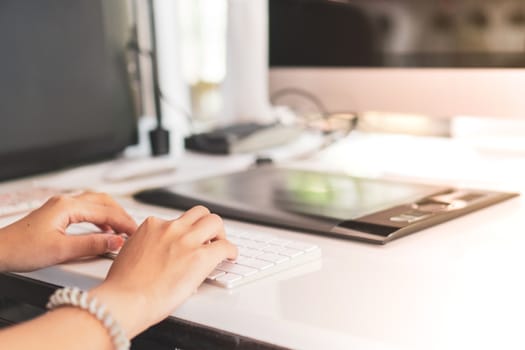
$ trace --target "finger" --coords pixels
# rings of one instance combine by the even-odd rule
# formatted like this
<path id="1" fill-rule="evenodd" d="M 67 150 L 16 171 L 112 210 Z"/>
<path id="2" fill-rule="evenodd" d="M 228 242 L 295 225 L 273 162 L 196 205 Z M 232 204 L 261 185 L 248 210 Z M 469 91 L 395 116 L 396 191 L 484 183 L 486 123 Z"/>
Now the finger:
<path id="1" fill-rule="evenodd" d="M 208 214 L 208 215 L 201 217 L 198 221 L 194 223 L 191 230 L 188 234 L 194 239 L 195 239 L 196 243 L 201 244 L 218 239 L 225 239 L 225 234 L 224 227 L 222 219 L 218 215 L 214 214 Z"/>
<path id="2" fill-rule="evenodd" d="M 133 219 L 127 215 L 123 214 L 118 208 L 102 206 L 90 202 L 74 201 L 67 207 L 68 225 L 73 223 L 88 222 L 100 226 L 108 225 L 116 232 L 131 235 L 136 231 L 137 225 Z"/>
<path id="3" fill-rule="evenodd" d="M 86 191 L 78 194 L 73 195 L 72 197 L 77 199 L 86 200 L 99 204 L 103 204 L 112 205 L 116 203 L 113 199 L 112 197 L 105 193 L 99 192 Z"/>
<path id="4" fill-rule="evenodd" d="M 206 215 L 210 214 L 210 212 L 208 208 L 199 205 L 192 208 L 187 211 L 180 216 L 177 220 L 179 222 L 186 225 L 190 226 L 192 225 L 201 218 Z"/>
<path id="5" fill-rule="evenodd" d="M 129 213 L 109 195 L 105 193 L 99 193 L 87 191 L 80 194 L 73 196 L 76 200 L 87 201 L 104 206 L 106 206 L 121 211 L 122 215 L 128 216 L 128 217 L 133 220 Z"/>
<path id="6" fill-rule="evenodd" d="M 106 224 L 101 224 L 103 225 L 96 225 L 102 232 L 109 233 L 114 233 L 113 229 L 111 228 L 112 227 Z"/>
<path id="7" fill-rule="evenodd" d="M 112 234 L 90 234 L 74 236 L 68 236 L 64 242 L 63 251 L 63 256 L 64 260 L 70 260 L 76 258 L 99 255 L 119 249 L 125 241 L 125 238 Z"/>
<path id="8" fill-rule="evenodd" d="M 212 261 L 213 261 L 217 264 L 222 261 L 226 259 L 235 260 L 238 255 L 238 251 L 237 247 L 227 240 L 221 239 L 222 240 L 217 240 L 203 247 L 211 257 Z"/>

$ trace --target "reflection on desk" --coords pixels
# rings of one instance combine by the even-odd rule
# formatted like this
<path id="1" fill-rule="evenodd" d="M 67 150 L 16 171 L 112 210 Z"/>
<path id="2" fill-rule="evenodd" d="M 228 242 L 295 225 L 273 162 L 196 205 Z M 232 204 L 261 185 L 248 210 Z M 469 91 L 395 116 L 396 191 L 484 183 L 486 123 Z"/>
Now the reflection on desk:
<path id="1" fill-rule="evenodd" d="M 321 247 L 323 254 L 322 264 L 309 265 L 228 291 L 211 285 L 202 285 L 196 293 L 172 314 L 173 328 L 163 325 L 160 339 L 164 339 L 182 329 L 198 339 L 216 341 L 215 348 L 242 348 L 240 338 L 295 349 L 418 349 L 525 349 L 525 339 L 521 336 L 525 311 L 525 278 L 521 278 L 525 264 L 523 223 L 525 216 L 525 199 L 521 196 L 382 246 L 339 240 L 227 220 L 226 224 L 239 228 L 257 228 L 285 239 L 306 240 Z M 46 299 L 50 292 L 39 288 L 39 284 L 76 285 L 82 288 L 91 288 L 105 277 L 111 262 L 105 259 L 71 263 L 16 276 L 30 277 L 36 285 L 24 292 L 24 287 L 17 289 L 16 297 Z M 224 159 L 186 155 L 182 167 L 163 183 L 154 182 L 153 186 L 242 169 L 251 161 L 246 157 Z M 69 180 L 73 184 L 88 180 L 98 189 L 108 185 L 97 181 L 93 174 L 99 172 L 91 168 L 83 172 L 77 168 Z M 502 174 L 491 189 L 519 190 L 517 174 Z M 370 149 L 370 168 L 388 167 L 388 163 L 376 164 L 379 154 Z M 177 216 L 179 211 L 143 206 L 162 215 Z M 497 160 L 508 166 L 492 170 L 491 177 L 498 171 L 507 171 L 513 163 Z M 129 198 L 122 198 L 122 204 L 143 208 L 142 204 L 135 203 Z M 2 276 L 0 294 L 11 291 Z M 223 334 L 236 335 L 231 342 L 224 342 Z M 392 155 L 383 142 L 382 150 L 388 157 Z M 129 193 L 139 185 L 132 183 L 125 190 Z M 22 186 L 32 180 L 23 179 L 15 183 Z M 347 153 L 348 160 L 359 156 Z M 9 187 L 14 183 L 4 183 L 0 187 Z M 423 158 L 420 167 L 427 166 Z M 431 160 L 446 163 L 446 159 Z M 319 162 L 321 168 L 328 163 Z M 448 183 L 446 178 L 438 181 Z"/>

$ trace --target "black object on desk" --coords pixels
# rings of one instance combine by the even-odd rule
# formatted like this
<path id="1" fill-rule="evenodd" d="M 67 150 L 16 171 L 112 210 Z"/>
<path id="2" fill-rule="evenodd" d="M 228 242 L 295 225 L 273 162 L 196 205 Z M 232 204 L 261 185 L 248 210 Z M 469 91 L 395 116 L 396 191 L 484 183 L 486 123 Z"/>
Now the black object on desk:
<path id="1" fill-rule="evenodd" d="M 153 88 L 153 92 L 157 125 L 155 129 L 151 130 L 149 134 L 152 156 L 159 156 L 169 154 L 170 148 L 170 132 L 162 126 L 162 121 L 161 91 L 160 87 L 158 67 L 158 56 L 156 32 L 155 15 L 153 0 L 148 0 L 148 6 L 151 42 L 151 54 L 150 52 L 152 70 Z"/>
<path id="2" fill-rule="evenodd" d="M 214 212 L 225 217 L 330 236 L 352 239 L 381 244 L 513 197 L 518 194 L 477 190 L 464 190 L 452 188 L 352 177 L 344 175 L 263 166 L 235 173 L 187 182 L 169 187 L 143 191 L 134 195 L 137 200 L 151 204 L 184 209 L 200 204 L 207 206 Z"/>
<path id="3" fill-rule="evenodd" d="M 208 132 L 190 135 L 185 140 L 185 147 L 190 150 L 207 153 L 216 154 L 229 154 L 255 151 L 275 146 L 281 145 L 294 140 L 302 133 L 301 129 L 297 127 L 284 125 L 279 123 L 265 124 L 250 122 L 234 124 L 216 129 Z"/>

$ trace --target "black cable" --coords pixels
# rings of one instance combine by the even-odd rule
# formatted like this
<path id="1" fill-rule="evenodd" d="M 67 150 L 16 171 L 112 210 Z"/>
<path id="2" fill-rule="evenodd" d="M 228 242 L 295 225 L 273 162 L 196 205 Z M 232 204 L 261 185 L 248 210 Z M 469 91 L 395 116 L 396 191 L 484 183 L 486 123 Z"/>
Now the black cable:
<path id="1" fill-rule="evenodd" d="M 331 119 L 338 115 L 351 116 L 350 118 L 345 118 L 348 125 L 345 129 L 326 130 L 322 130 L 324 141 L 320 146 L 315 149 L 302 154 L 296 155 L 287 160 L 296 160 L 309 158 L 321 151 L 334 144 L 338 141 L 347 137 L 358 125 L 359 117 L 356 113 L 350 112 L 329 112 L 322 101 L 318 97 L 304 89 L 292 87 L 288 87 L 279 90 L 273 93 L 270 98 L 272 105 L 277 105 L 277 100 L 285 96 L 299 96 L 306 99 L 315 105 L 321 117 L 320 119 L 330 122 Z M 274 160 L 267 156 L 257 156 L 254 165 L 258 166 L 274 164 Z"/>
<path id="2" fill-rule="evenodd" d="M 174 102 L 171 98 L 164 94 L 163 90 L 161 88 L 160 90 L 160 96 L 162 100 L 166 103 L 172 108 L 178 111 L 185 116 L 186 119 L 191 133 L 193 133 L 195 130 L 194 122 L 191 113 L 190 113 L 180 105 Z"/>
<path id="3" fill-rule="evenodd" d="M 288 87 L 275 91 L 270 97 L 270 101 L 273 106 L 277 104 L 276 100 L 284 96 L 300 96 L 308 100 L 314 104 L 318 110 L 320 114 L 324 115 L 328 115 L 327 109 L 323 103 L 318 97 L 306 90 L 294 87 Z"/>
<path id="4" fill-rule="evenodd" d="M 184 115 L 188 123 L 191 132 L 195 130 L 193 119 L 191 114 L 181 106 L 178 104 L 173 102 L 173 100 L 167 96 L 162 88 L 159 83 L 158 91 L 160 98 L 172 108 L 179 111 L 180 113 Z M 130 42 L 127 47 L 134 52 L 138 54 L 146 57 L 151 60 L 155 59 L 152 50 L 145 50 L 141 49 L 138 45 L 139 44 L 135 45 L 135 42 Z"/>
<path id="5" fill-rule="evenodd" d="M 153 0 L 149 0 L 149 15 L 151 35 L 150 34 L 151 42 L 151 50 L 150 52 L 152 68 L 152 74 L 154 89 L 154 96 L 155 108 L 157 123 L 157 127 L 162 128 L 162 113 L 160 101 L 160 94 L 159 79 L 157 49 L 156 22 L 154 12 L 155 11 L 154 6 Z"/>
<path id="6" fill-rule="evenodd" d="M 288 87 L 278 90 L 271 95 L 270 100 L 273 105 L 278 105 L 277 99 L 287 96 L 298 96 L 307 100 L 316 106 L 318 112 L 322 119 L 330 120 L 333 116 L 340 115 L 352 115 L 351 122 L 350 130 L 354 129 L 357 122 L 358 116 L 355 112 L 341 111 L 339 112 L 329 111 L 321 100 L 315 95 L 307 90 L 295 87 Z M 295 116 L 311 122 L 312 119 L 305 118 L 297 112 Z"/>
<path id="7" fill-rule="evenodd" d="M 149 132 L 152 155 L 157 156 L 168 154 L 170 150 L 170 135 L 169 130 L 163 128 L 162 121 L 162 108 L 161 103 L 158 64 L 157 39 L 156 31 L 155 10 L 153 0 L 149 0 L 148 4 L 151 45 L 151 61 L 154 92 L 154 100 L 157 124 L 155 128 Z"/>

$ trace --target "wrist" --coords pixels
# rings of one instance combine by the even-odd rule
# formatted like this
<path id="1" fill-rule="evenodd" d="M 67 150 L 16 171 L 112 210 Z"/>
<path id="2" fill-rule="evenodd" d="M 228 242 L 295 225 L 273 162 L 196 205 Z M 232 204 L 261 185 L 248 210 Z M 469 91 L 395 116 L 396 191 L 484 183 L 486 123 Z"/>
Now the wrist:
<path id="1" fill-rule="evenodd" d="M 59 335 L 61 342 L 65 342 L 68 346 L 61 347 L 57 346 L 57 348 L 64 348 L 73 349 L 81 339 L 92 344 L 92 349 L 114 349 L 111 338 L 108 334 L 107 330 L 101 322 L 84 310 L 71 306 L 64 306 L 48 311 L 46 315 L 46 324 L 61 324 L 61 330 Z M 77 337 L 64 337 L 64 334 L 73 334 Z M 79 330 L 81 330 L 80 334 L 74 334 Z"/>
<path id="2" fill-rule="evenodd" d="M 114 318 L 120 325 L 127 337 L 131 339 L 144 330 L 150 325 L 147 310 L 147 302 L 145 297 L 139 293 L 131 293 L 111 286 L 106 283 L 104 283 L 89 292 L 89 294 L 95 297 L 103 303 Z"/>
<path id="3" fill-rule="evenodd" d="M 75 287 L 64 287 L 55 291 L 51 296 L 47 305 L 47 309 L 54 310 L 65 307 L 77 309 L 83 311 L 86 315 L 89 314 L 92 319 L 96 319 L 100 325 L 104 327 L 113 345 L 116 350 L 130 350 L 130 342 L 117 321 L 113 317 L 111 313 L 107 310 L 105 305 L 98 300 L 97 297 L 90 294 Z"/>
<path id="4" fill-rule="evenodd" d="M 9 262 L 13 260 L 11 258 L 9 255 L 9 251 L 8 247 L 9 245 L 9 241 L 7 236 L 7 232 L 6 228 L 0 228 L 0 272 L 8 272 L 11 270 Z"/>

